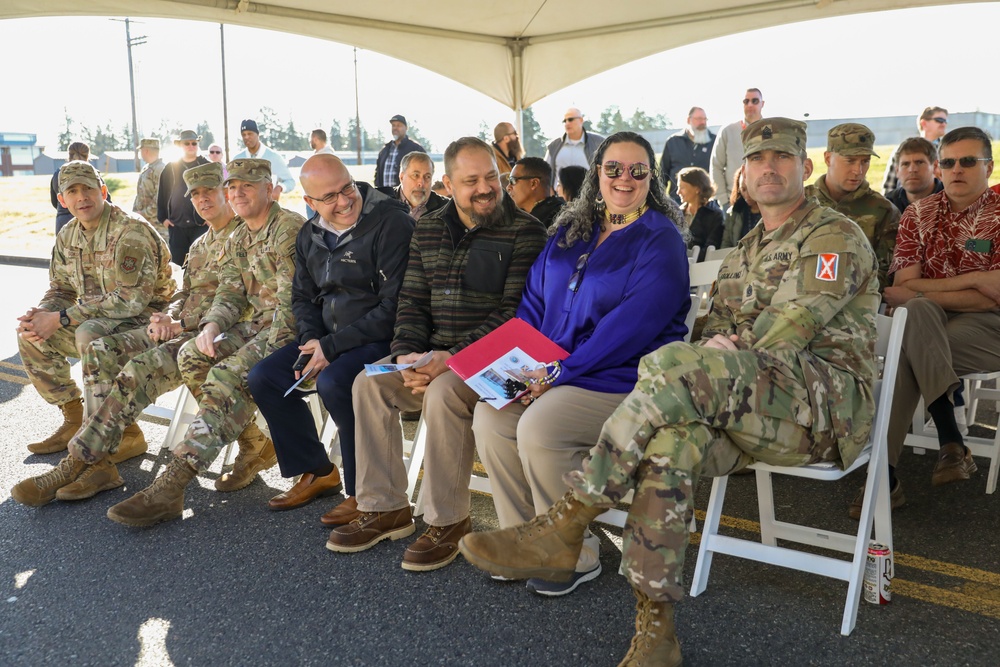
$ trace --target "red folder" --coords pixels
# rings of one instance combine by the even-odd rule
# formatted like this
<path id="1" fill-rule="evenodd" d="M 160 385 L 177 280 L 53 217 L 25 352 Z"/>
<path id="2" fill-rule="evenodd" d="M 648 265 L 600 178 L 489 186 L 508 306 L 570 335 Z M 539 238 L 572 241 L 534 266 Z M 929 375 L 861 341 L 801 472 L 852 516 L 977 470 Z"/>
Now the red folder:
<path id="1" fill-rule="evenodd" d="M 543 363 L 566 359 L 570 354 L 525 321 L 518 318 L 512 318 L 490 333 L 462 350 L 448 359 L 447 365 L 465 381 L 474 376 L 517 347 L 535 359 Z"/>

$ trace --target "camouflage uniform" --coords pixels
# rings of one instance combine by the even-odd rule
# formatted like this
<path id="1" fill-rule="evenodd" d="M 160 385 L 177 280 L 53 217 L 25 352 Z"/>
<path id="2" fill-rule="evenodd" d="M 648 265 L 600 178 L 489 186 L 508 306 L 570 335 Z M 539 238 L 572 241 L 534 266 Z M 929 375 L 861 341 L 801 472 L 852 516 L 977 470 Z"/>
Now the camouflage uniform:
<path id="1" fill-rule="evenodd" d="M 167 312 L 170 317 L 182 323 L 183 332 L 172 340 L 154 343 L 144 327 L 96 340 L 88 348 L 83 359 L 84 380 L 87 391 L 86 419 L 81 429 L 69 443 L 69 451 L 75 458 L 93 463 L 102 458 L 111 446 L 117 447 L 124 429 L 135 421 L 139 414 L 159 396 L 180 386 L 182 382 L 176 359 L 181 346 L 196 335 L 200 320 L 211 305 L 219 283 L 219 262 L 225 242 L 241 222 L 236 216 L 221 231 L 210 230 L 197 239 L 190 249 L 185 269 L 182 289 L 176 292 Z"/>
<path id="2" fill-rule="evenodd" d="M 137 181 L 137 191 L 132 210 L 146 219 L 160 234 L 166 240 L 168 232 L 167 228 L 158 221 L 157 214 L 157 197 L 160 178 L 162 172 L 166 165 L 162 159 L 159 158 L 147 165 L 140 174 Z"/>
<path id="3" fill-rule="evenodd" d="M 896 207 L 884 197 L 872 189 L 867 181 L 863 181 L 858 189 L 843 196 L 839 202 L 832 200 L 825 175 L 806 188 L 806 196 L 816 199 L 820 205 L 831 208 L 853 220 L 859 225 L 871 244 L 879 263 L 878 276 L 880 294 L 888 284 L 888 269 L 892 260 L 900 218 L 900 214 Z M 857 123 L 844 123 L 831 128 L 828 134 L 828 151 L 847 156 L 877 155 L 873 149 L 875 135 L 868 127 Z"/>
<path id="4" fill-rule="evenodd" d="M 165 308 L 175 287 L 169 264 L 170 256 L 167 245 L 144 220 L 130 215 L 117 206 L 106 202 L 103 215 L 93 235 L 88 240 L 80 223 L 74 218 L 57 236 L 50 267 L 50 286 L 38 307 L 55 313 L 65 308 L 67 316 L 81 324 L 59 328 L 47 341 L 32 343 L 18 337 L 19 352 L 26 372 L 39 393 L 47 402 L 60 406 L 81 398 L 80 390 L 71 379 L 68 357 L 82 358 L 90 342 L 110 334 L 144 325 L 150 314 Z"/>
<path id="5" fill-rule="evenodd" d="M 870 242 L 878 260 L 879 293 L 888 285 L 888 269 L 892 260 L 900 218 L 900 213 L 894 205 L 871 188 L 867 181 L 863 182 L 859 188 L 853 192 L 845 194 L 838 203 L 831 198 L 824 176 L 806 188 L 806 196 L 814 198 L 821 205 L 835 210 L 856 222 Z"/>
<path id="6" fill-rule="evenodd" d="M 757 459 L 776 465 L 799 465 L 826 459 L 847 466 L 856 459 L 867 439 L 874 410 L 871 380 L 874 375 L 875 314 L 878 303 L 875 257 L 868 242 L 851 221 L 808 200 L 779 229 L 769 232 L 758 224 L 723 262 L 701 344 L 672 343 L 642 358 L 636 387 L 608 420 L 582 471 L 568 473 L 566 479 L 578 496 L 593 504 L 617 503 L 631 488 L 636 490 L 624 533 L 622 569 L 632 585 L 654 600 L 676 602 L 683 596 L 682 565 L 688 541 L 687 527 L 695 487 L 700 475 L 718 476 L 740 469 Z M 738 334 L 737 352 L 701 346 L 715 334 Z"/>
<path id="7" fill-rule="evenodd" d="M 256 408 L 245 382 L 247 373 L 258 361 L 295 339 L 295 323 L 291 308 L 291 296 L 296 236 L 305 219 L 273 202 L 265 226 L 255 233 L 243 224 L 234 232 L 226 243 L 220 263 L 219 288 L 211 307 L 201 321 L 200 326 L 214 321 L 226 337 L 215 345 L 215 357 L 209 357 L 198 350 L 194 340 L 185 343 L 178 354 L 177 361 L 183 381 L 199 400 L 199 413 L 173 452 L 199 470 L 207 469 L 224 445 L 234 440 L 253 419 Z M 228 168 L 232 179 L 235 165 L 242 160 L 234 160 Z"/>

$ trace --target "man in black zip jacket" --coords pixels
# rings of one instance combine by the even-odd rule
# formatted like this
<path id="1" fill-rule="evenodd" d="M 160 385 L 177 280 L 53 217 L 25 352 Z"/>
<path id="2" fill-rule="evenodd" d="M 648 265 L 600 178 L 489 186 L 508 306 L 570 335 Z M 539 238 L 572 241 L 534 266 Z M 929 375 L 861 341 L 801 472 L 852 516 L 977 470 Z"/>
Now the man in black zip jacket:
<path id="1" fill-rule="evenodd" d="M 347 496 L 355 495 L 354 417 L 351 385 L 366 363 L 372 363 L 388 355 L 396 316 L 397 299 L 407 261 L 409 245 L 414 223 L 403 203 L 381 193 L 365 183 L 355 183 L 344 164 L 335 155 L 316 154 L 303 163 L 300 178 L 307 204 L 317 212 L 297 235 L 292 304 L 298 331 L 297 342 L 287 345 L 260 362 L 248 375 L 248 386 L 269 426 L 283 477 L 302 476 L 290 490 L 271 499 L 268 506 L 275 511 L 298 508 L 321 496 L 339 493 L 342 485 L 340 473 L 328 459 L 301 391 L 283 395 L 303 374 L 308 378 L 300 387 L 317 391 L 338 428 L 343 464 L 343 487 Z M 299 371 L 292 369 L 300 355 L 311 355 Z"/>

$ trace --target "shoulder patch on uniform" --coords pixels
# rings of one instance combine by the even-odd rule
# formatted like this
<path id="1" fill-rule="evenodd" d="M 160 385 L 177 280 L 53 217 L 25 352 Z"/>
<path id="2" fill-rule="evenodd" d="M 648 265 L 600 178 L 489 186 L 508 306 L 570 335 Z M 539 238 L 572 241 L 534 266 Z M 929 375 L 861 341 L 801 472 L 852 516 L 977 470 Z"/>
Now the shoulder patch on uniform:
<path id="1" fill-rule="evenodd" d="M 816 279 L 824 281 L 833 282 L 838 281 L 839 254 L 835 253 L 821 253 L 818 257 L 819 260 L 816 269 Z"/>
<path id="2" fill-rule="evenodd" d="M 121 271 L 127 274 L 132 273 L 136 270 L 138 262 L 138 258 L 131 256 L 125 256 L 122 260 L 120 266 Z"/>

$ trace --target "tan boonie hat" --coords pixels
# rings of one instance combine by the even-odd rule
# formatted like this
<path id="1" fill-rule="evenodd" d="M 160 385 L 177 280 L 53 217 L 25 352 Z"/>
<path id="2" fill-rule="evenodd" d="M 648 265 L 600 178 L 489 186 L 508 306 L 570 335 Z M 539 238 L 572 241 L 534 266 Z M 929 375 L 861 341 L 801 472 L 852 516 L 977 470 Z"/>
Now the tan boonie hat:
<path id="1" fill-rule="evenodd" d="M 800 121 L 779 117 L 763 118 L 749 125 L 742 131 L 743 157 L 765 150 L 772 150 L 802 156 L 806 156 L 806 124 Z"/>
<path id="2" fill-rule="evenodd" d="M 152 138 L 144 138 L 140 140 L 140 145 L 136 148 L 140 149 L 145 148 L 156 150 L 160 150 L 160 143 L 158 139 Z"/>
<path id="3" fill-rule="evenodd" d="M 879 157 L 873 150 L 875 135 L 868 127 L 858 123 L 844 123 L 831 128 L 828 133 L 828 146 L 826 150 L 846 156 L 852 156 L 867 155 Z"/>
<path id="4" fill-rule="evenodd" d="M 213 188 L 218 188 L 222 185 L 223 179 L 223 169 L 220 163 L 211 162 L 211 163 L 198 166 L 184 171 L 183 178 L 188 187 L 185 196 L 190 196 L 193 190 L 200 187 Z"/>
<path id="5" fill-rule="evenodd" d="M 240 180 L 248 182 L 271 182 L 271 166 L 270 161 L 266 159 L 243 158 L 233 160 L 227 164 L 228 176 L 223 184 L 227 184 L 233 180 Z"/>
<path id="6" fill-rule="evenodd" d="M 87 162 L 81 161 L 70 161 L 63 164 L 59 170 L 58 185 L 60 193 L 64 192 L 70 186 L 76 184 L 82 184 L 95 189 L 100 189 L 104 183 L 99 173 L 92 165 Z"/>

